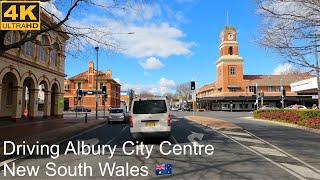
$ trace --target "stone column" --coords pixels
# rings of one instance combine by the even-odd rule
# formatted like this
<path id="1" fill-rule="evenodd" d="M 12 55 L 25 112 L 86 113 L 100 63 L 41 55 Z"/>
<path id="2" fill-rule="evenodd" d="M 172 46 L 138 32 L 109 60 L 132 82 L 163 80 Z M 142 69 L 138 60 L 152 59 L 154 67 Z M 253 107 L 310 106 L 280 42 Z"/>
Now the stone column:
<path id="1" fill-rule="evenodd" d="M 38 116 L 38 98 L 39 90 L 37 89 L 31 89 L 33 90 L 29 90 L 29 103 L 30 107 L 28 108 L 29 110 L 29 117 L 30 119 L 35 120 Z"/>
<path id="2" fill-rule="evenodd" d="M 48 118 L 50 116 L 51 102 L 51 91 L 44 91 L 44 101 L 43 114 L 43 118 Z"/>
<path id="3" fill-rule="evenodd" d="M 23 94 L 23 87 L 14 87 L 13 90 L 13 96 L 12 107 L 13 112 L 11 118 L 14 121 L 18 123 L 19 122 L 21 122 L 22 118 L 22 108 L 23 98 L 22 100 Z"/>

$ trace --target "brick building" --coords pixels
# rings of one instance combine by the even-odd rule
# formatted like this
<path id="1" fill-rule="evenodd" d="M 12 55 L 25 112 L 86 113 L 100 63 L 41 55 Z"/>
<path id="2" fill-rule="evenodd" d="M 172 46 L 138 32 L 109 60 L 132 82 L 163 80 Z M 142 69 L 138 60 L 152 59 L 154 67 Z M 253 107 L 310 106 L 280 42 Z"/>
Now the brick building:
<path id="1" fill-rule="evenodd" d="M 232 105 L 232 110 L 254 110 L 256 99 L 252 97 L 256 85 L 258 85 L 258 92 L 263 91 L 264 93 L 263 104 L 267 104 L 279 107 L 282 106 L 280 99 L 282 87 L 286 90 L 286 96 L 284 102 L 285 106 L 290 105 L 295 103 L 305 105 L 310 108 L 316 101 L 309 95 L 300 94 L 293 92 L 291 92 L 290 83 L 309 78 L 309 75 L 301 76 L 303 75 L 243 75 L 243 63 L 244 59 L 239 55 L 238 44 L 236 40 L 236 29 L 232 26 L 225 26 L 220 34 L 219 58 L 216 62 L 216 82 L 205 85 L 197 89 L 197 95 L 201 108 L 205 108 L 209 110 L 230 110 Z M 261 104 L 260 99 L 259 102 Z"/>
<path id="2" fill-rule="evenodd" d="M 72 77 L 68 79 L 64 80 L 64 97 L 65 111 L 72 107 L 81 105 L 86 108 L 89 108 L 95 111 L 96 107 L 95 95 L 96 87 L 96 71 L 94 68 L 94 64 L 91 60 L 88 64 L 88 70 Z M 107 86 L 107 93 L 106 110 L 110 107 L 114 108 L 116 107 L 120 107 L 120 91 L 121 85 L 112 78 L 111 70 L 107 70 L 106 73 L 99 71 L 98 74 L 98 91 L 101 91 L 103 86 Z M 77 89 L 81 89 L 84 92 L 93 92 L 93 94 L 88 93 L 87 95 L 82 97 L 82 102 L 77 101 Z M 99 98 L 98 109 L 103 110 L 104 106 L 102 103 L 102 94 L 99 94 Z"/>

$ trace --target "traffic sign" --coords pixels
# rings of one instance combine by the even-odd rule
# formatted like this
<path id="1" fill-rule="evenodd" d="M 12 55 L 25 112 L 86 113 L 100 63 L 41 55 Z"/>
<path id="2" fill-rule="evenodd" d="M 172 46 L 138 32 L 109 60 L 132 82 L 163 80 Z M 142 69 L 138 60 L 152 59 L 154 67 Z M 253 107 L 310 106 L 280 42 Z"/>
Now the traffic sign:
<path id="1" fill-rule="evenodd" d="M 28 109 L 25 109 L 24 112 L 24 116 L 27 116 L 28 114 Z"/>

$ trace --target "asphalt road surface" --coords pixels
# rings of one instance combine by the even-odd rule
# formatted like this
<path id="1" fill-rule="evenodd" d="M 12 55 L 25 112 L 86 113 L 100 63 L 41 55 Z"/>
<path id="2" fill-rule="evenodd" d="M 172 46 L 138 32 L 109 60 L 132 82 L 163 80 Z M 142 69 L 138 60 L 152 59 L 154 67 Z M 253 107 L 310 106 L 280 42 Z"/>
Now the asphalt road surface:
<path id="1" fill-rule="evenodd" d="M 104 125 L 75 137 L 71 141 L 76 149 L 77 143 L 82 141 L 87 145 L 94 145 L 94 147 L 100 147 L 104 145 L 111 145 L 104 149 L 104 155 L 94 155 L 90 153 L 86 155 L 75 155 L 71 150 L 70 142 L 66 141 L 60 144 L 59 157 L 54 159 L 47 155 L 39 156 L 29 156 L 18 160 L 3 167 L 0 175 L 1 179 L 21 179 L 18 175 L 22 173 L 24 178 L 33 179 L 100 179 L 111 176 L 115 179 L 152 179 L 156 178 L 163 179 L 278 179 L 320 179 L 320 135 L 296 129 L 258 122 L 247 119 L 251 114 L 245 113 L 209 112 L 197 114 L 202 116 L 215 117 L 233 122 L 245 128 L 243 131 L 217 131 L 182 118 L 193 113 L 187 112 L 172 112 L 172 133 L 168 143 L 161 144 L 167 139 L 145 139 L 141 140 L 144 146 L 137 146 L 129 144 L 123 147 L 124 143 L 132 140 L 130 134 L 128 124 L 118 124 Z M 172 164 L 172 175 L 155 175 L 155 168 L 156 164 Z M 26 168 L 32 166 L 39 167 L 37 176 L 33 175 L 29 177 Z M 202 145 L 208 148 L 206 153 L 204 148 L 200 149 L 190 148 L 193 144 Z M 129 152 L 135 152 L 131 155 L 125 155 L 124 151 Z M 115 147 L 113 154 L 109 148 Z M 63 153 L 69 148 L 68 155 Z M 148 150 L 152 149 L 149 158 Z M 210 147 L 214 147 L 214 151 L 210 151 Z M 80 152 L 86 153 L 87 148 Z M 97 148 L 95 153 L 99 153 Z M 13 178 L 12 173 L 16 173 Z M 140 144 L 140 141 L 135 143 Z"/>

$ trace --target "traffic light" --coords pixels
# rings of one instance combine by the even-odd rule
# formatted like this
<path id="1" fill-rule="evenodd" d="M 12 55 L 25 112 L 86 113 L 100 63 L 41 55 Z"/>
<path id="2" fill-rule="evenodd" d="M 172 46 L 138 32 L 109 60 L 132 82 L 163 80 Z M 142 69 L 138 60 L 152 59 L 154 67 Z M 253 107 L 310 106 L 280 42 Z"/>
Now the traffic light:
<path id="1" fill-rule="evenodd" d="M 191 81 L 191 90 L 195 90 L 195 81 Z"/>
<path id="2" fill-rule="evenodd" d="M 103 86 L 102 89 L 102 94 L 106 94 L 106 86 Z"/>
<path id="3" fill-rule="evenodd" d="M 102 103 L 104 106 L 107 100 L 107 94 L 104 94 L 102 99 Z"/>
<path id="4" fill-rule="evenodd" d="M 79 96 L 82 96 L 83 92 L 80 88 L 78 91 Z"/>

